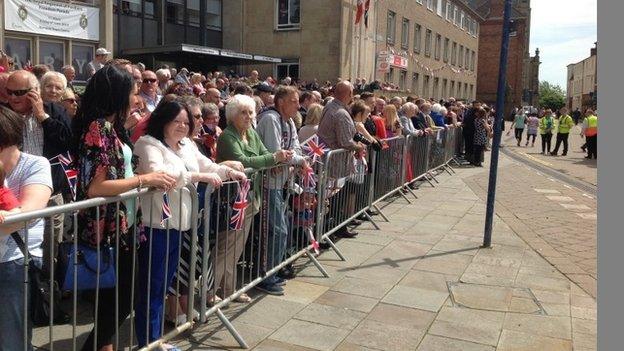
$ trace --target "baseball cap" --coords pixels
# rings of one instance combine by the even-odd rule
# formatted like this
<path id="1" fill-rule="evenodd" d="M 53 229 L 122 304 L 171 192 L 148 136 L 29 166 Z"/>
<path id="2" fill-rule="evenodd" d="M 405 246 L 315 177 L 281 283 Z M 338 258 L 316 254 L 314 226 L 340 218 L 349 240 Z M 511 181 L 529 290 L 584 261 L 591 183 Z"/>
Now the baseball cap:
<path id="1" fill-rule="evenodd" d="M 108 55 L 112 53 L 110 52 L 105 48 L 98 48 L 96 51 L 96 55 Z"/>

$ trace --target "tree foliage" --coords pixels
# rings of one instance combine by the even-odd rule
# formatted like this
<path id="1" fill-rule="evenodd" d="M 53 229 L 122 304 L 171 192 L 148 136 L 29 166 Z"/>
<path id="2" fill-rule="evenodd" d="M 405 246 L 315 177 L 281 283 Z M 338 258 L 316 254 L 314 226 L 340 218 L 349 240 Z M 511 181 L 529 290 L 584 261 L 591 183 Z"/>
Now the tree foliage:
<path id="1" fill-rule="evenodd" d="M 553 109 L 551 110 L 555 111 L 566 105 L 565 104 L 566 95 L 562 88 L 558 85 L 552 84 L 546 81 L 541 81 L 539 85 L 539 101 L 540 107 Z"/>

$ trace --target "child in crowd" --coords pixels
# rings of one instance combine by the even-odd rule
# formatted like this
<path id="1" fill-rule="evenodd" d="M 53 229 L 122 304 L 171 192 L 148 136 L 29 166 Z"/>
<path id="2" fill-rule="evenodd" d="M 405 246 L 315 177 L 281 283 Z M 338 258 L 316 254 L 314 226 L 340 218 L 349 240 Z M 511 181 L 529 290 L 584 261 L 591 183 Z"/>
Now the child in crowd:
<path id="1" fill-rule="evenodd" d="M 12 192 L 9 188 L 5 186 L 5 176 L 6 176 L 2 162 L 0 162 L 0 223 L 3 223 L 7 215 L 11 214 L 20 213 L 19 205 L 20 206 L 19 202 Z"/>

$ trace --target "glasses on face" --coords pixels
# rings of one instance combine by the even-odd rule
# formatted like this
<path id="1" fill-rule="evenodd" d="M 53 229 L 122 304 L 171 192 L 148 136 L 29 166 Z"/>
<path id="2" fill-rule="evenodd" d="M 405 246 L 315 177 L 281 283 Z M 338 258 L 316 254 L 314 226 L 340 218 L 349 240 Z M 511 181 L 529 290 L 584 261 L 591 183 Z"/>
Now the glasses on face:
<path id="1" fill-rule="evenodd" d="M 76 104 L 77 102 L 78 101 L 74 98 L 68 98 L 61 100 L 64 102 L 69 102 L 71 104 Z"/>
<path id="2" fill-rule="evenodd" d="M 17 97 L 20 97 L 26 94 L 32 90 L 32 88 L 17 90 L 12 90 L 8 88 L 6 88 L 6 91 L 7 95 L 11 96 L 13 95 Z"/>
<path id="3" fill-rule="evenodd" d="M 199 114 L 195 114 L 193 115 L 194 119 L 199 120 L 203 119 L 202 118 L 202 114 L 200 112 Z"/>
<path id="4" fill-rule="evenodd" d="M 147 83 L 149 84 L 157 82 L 157 79 L 145 78 L 147 79 L 143 79 L 142 82 L 143 83 Z"/>

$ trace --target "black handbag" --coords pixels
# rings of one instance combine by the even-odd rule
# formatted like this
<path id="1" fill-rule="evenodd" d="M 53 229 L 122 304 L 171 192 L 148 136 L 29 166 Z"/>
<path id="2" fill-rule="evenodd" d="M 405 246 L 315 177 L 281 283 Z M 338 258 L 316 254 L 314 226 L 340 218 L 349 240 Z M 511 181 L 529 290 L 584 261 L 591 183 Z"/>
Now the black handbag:
<path id="1" fill-rule="evenodd" d="M 50 307 L 52 299 L 54 304 L 53 319 L 53 325 L 60 325 L 70 323 L 71 317 L 63 311 L 60 306 L 61 298 L 61 292 L 56 281 L 53 283 L 51 292 L 49 281 L 46 278 L 43 272 L 34 262 L 27 253 L 27 248 L 21 236 L 15 231 L 11 236 L 25 257 L 29 256 L 28 267 L 29 287 L 32 324 L 36 327 L 48 326 L 50 321 Z"/>

